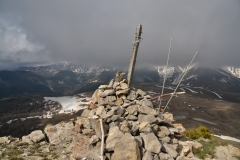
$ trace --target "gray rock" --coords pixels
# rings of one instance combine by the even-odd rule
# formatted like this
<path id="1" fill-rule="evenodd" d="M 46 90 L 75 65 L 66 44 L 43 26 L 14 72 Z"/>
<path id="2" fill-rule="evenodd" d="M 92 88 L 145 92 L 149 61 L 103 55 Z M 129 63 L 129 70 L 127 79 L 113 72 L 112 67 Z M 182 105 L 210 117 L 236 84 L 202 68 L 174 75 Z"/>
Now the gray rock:
<path id="1" fill-rule="evenodd" d="M 92 128 L 95 132 L 97 136 L 101 139 L 102 135 L 101 131 L 100 122 L 96 119 L 89 119 L 90 124 Z M 103 132 L 106 133 L 106 131 Z"/>
<path id="2" fill-rule="evenodd" d="M 116 96 L 109 96 L 107 97 L 108 101 L 109 102 L 115 102 L 116 100 Z"/>
<path id="3" fill-rule="evenodd" d="M 162 142 L 162 147 L 163 145 L 162 149 L 163 151 L 168 153 L 171 157 L 176 158 L 178 154 L 174 149 L 172 145 L 170 144 L 165 143 L 167 142 Z"/>
<path id="4" fill-rule="evenodd" d="M 194 149 L 199 149 L 203 147 L 203 145 L 197 141 L 194 141 L 193 146 Z M 240 154 L 239 155 L 240 157 Z"/>
<path id="5" fill-rule="evenodd" d="M 144 160 L 153 160 L 153 157 L 150 151 L 146 151 L 144 154 L 143 158 L 141 159 Z"/>
<path id="6" fill-rule="evenodd" d="M 86 128 L 82 130 L 82 134 L 85 135 L 93 134 L 93 130 L 88 128 Z"/>
<path id="7" fill-rule="evenodd" d="M 152 124 L 152 130 L 155 135 L 157 135 L 157 134 L 159 130 L 159 126 L 155 124 Z"/>
<path id="8" fill-rule="evenodd" d="M 119 126 L 119 122 L 117 121 L 113 122 L 112 121 L 109 125 L 110 128 L 115 126 Z"/>
<path id="9" fill-rule="evenodd" d="M 158 124 L 158 125 L 164 122 L 160 117 L 156 117 L 156 124 Z"/>
<path id="10" fill-rule="evenodd" d="M 139 119 L 135 116 L 133 115 L 129 115 L 125 118 L 128 120 L 132 120 L 135 121 Z"/>
<path id="11" fill-rule="evenodd" d="M 100 84 L 99 89 L 103 90 L 110 89 L 112 88 L 108 85 L 101 85 Z"/>
<path id="12" fill-rule="evenodd" d="M 87 118 L 88 117 L 90 112 L 92 111 L 88 109 L 84 109 L 83 113 L 82 111 L 81 117 L 83 117 Z"/>
<path id="13" fill-rule="evenodd" d="M 132 105 L 130 106 L 126 109 L 128 113 L 132 115 L 136 115 L 137 114 L 139 105 Z"/>
<path id="14" fill-rule="evenodd" d="M 130 89 L 123 89 L 125 90 L 120 90 L 116 91 L 116 95 L 118 96 L 119 95 L 126 94 L 124 95 L 128 94 L 129 90 Z"/>
<path id="15" fill-rule="evenodd" d="M 136 123 L 132 123 L 131 132 L 134 136 L 138 131 L 139 129 L 139 122 L 134 122 Z"/>
<path id="16" fill-rule="evenodd" d="M 107 114 L 106 113 L 104 106 L 99 106 L 96 110 L 96 115 L 102 116 Z"/>
<path id="17" fill-rule="evenodd" d="M 101 90 L 99 90 L 99 93 L 98 93 L 100 97 L 102 97 L 103 98 L 108 96 L 111 95 L 115 94 L 115 91 L 112 89 L 108 89 L 103 91 Z"/>
<path id="18" fill-rule="evenodd" d="M 182 155 L 187 156 L 192 150 L 192 146 L 193 142 L 191 141 L 179 141 L 179 143 L 181 147 L 179 154 L 181 157 Z"/>
<path id="19" fill-rule="evenodd" d="M 153 158 L 153 160 L 159 160 L 159 157 L 156 153 Z"/>
<path id="20" fill-rule="evenodd" d="M 167 136 L 166 136 L 162 138 L 158 138 L 162 141 L 168 143 L 170 142 L 171 138 Z"/>
<path id="21" fill-rule="evenodd" d="M 134 137 L 135 139 L 138 143 L 139 147 L 142 146 L 143 142 L 142 144 L 142 137 L 140 136 L 136 136 Z"/>
<path id="22" fill-rule="evenodd" d="M 45 153 L 49 153 L 50 151 L 49 147 L 47 147 L 43 149 L 42 152 Z"/>
<path id="23" fill-rule="evenodd" d="M 113 85 L 113 89 L 116 89 L 120 84 L 120 82 L 116 82 L 116 80 Z"/>
<path id="24" fill-rule="evenodd" d="M 115 82 L 119 82 L 123 80 L 123 79 L 126 74 L 127 73 L 121 72 L 123 71 L 119 71 L 116 73 Z"/>
<path id="25" fill-rule="evenodd" d="M 146 126 L 138 130 L 142 133 L 143 133 L 147 134 L 153 131 L 152 130 L 152 129 L 150 124 L 147 124 Z M 141 122 L 140 126 L 142 124 Z M 144 122 L 143 121 L 143 123 L 144 123 Z"/>
<path id="26" fill-rule="evenodd" d="M 164 132 L 158 132 L 157 135 L 159 138 L 164 138 L 166 136 Z"/>
<path id="27" fill-rule="evenodd" d="M 172 141 L 173 144 L 178 144 L 178 140 L 175 138 L 173 138 Z"/>
<path id="28" fill-rule="evenodd" d="M 22 138 L 22 142 L 24 143 L 31 144 L 35 144 L 30 140 L 29 136 L 23 136 Z"/>
<path id="29" fill-rule="evenodd" d="M 124 100 L 126 100 L 126 98 L 127 100 L 126 95 L 120 95 L 121 96 L 118 96 Z"/>
<path id="30" fill-rule="evenodd" d="M 117 121 L 120 116 L 121 115 L 113 115 L 111 118 L 112 121 Z"/>
<path id="31" fill-rule="evenodd" d="M 127 98 L 129 100 L 135 100 L 137 97 L 136 92 L 134 90 L 130 90 L 128 95 Z"/>
<path id="32" fill-rule="evenodd" d="M 227 146 L 229 151 L 232 156 L 236 157 L 240 157 L 240 149 L 232 146 L 233 145 L 229 145 Z"/>
<path id="33" fill-rule="evenodd" d="M 138 120 L 141 124 L 141 122 L 146 122 L 150 123 L 150 124 L 155 122 L 156 120 L 154 115 L 147 115 L 139 114 L 138 116 Z"/>
<path id="34" fill-rule="evenodd" d="M 130 135 L 132 134 L 125 134 L 120 138 L 116 144 L 114 151 L 114 153 L 111 158 L 113 160 L 141 160 L 140 152 L 138 144 L 133 136 Z"/>
<path id="35" fill-rule="evenodd" d="M 184 160 L 184 156 L 179 156 L 175 159 L 178 160 Z"/>
<path id="36" fill-rule="evenodd" d="M 158 139 L 153 133 L 145 134 L 141 133 L 140 135 L 143 139 L 145 147 L 144 148 L 148 151 L 155 153 L 157 153 L 157 155 L 160 151 L 162 147 L 162 146 Z"/>
<path id="37" fill-rule="evenodd" d="M 137 103 L 134 101 L 130 102 L 123 102 L 125 103 L 121 106 L 124 108 L 129 107 L 127 106 L 135 105 Z"/>
<path id="38" fill-rule="evenodd" d="M 153 105 L 151 101 L 147 99 L 143 99 L 142 104 L 142 106 L 146 106 L 152 108 L 153 108 Z"/>
<path id="39" fill-rule="evenodd" d="M 115 145 L 119 139 L 123 136 L 123 133 L 120 131 L 118 126 L 113 126 L 115 127 L 111 127 L 109 130 L 108 136 L 106 140 L 106 150 L 111 151 L 113 151 L 115 146 Z"/>
<path id="40" fill-rule="evenodd" d="M 99 107 L 100 106 L 102 105 L 106 105 L 110 102 L 108 102 L 108 98 L 105 98 L 99 97 L 98 102 Z"/>
<path id="41" fill-rule="evenodd" d="M 89 141 L 89 144 L 94 144 L 98 142 L 99 140 L 98 136 L 94 135 L 89 139 L 88 143 Z"/>
<path id="42" fill-rule="evenodd" d="M 124 110 L 121 106 L 116 106 L 114 109 L 115 114 L 121 116 L 123 116 L 121 115 L 125 112 L 125 108 Z"/>
<path id="43" fill-rule="evenodd" d="M 8 139 L 8 137 L 4 136 L 5 137 L 0 137 L 0 144 L 2 144 L 7 143 Z"/>
<path id="44" fill-rule="evenodd" d="M 137 89 L 136 94 L 140 95 L 142 97 L 146 95 L 146 92 L 142 91 L 141 89 Z"/>
<path id="45" fill-rule="evenodd" d="M 128 89 L 128 85 L 125 83 L 120 83 L 120 86 L 122 90 L 124 89 Z"/>
<path id="46" fill-rule="evenodd" d="M 124 133 L 130 133 L 130 129 L 127 121 L 123 121 L 121 125 L 120 130 Z"/>
<path id="47" fill-rule="evenodd" d="M 33 141 L 35 143 L 39 142 L 45 139 L 45 136 L 41 130 L 36 130 L 32 132 L 28 135 L 31 141 Z"/>
<path id="48" fill-rule="evenodd" d="M 141 124 L 140 122 L 139 128 L 140 130 L 147 126 L 149 123 L 147 122 L 142 122 Z"/>
<path id="49" fill-rule="evenodd" d="M 88 115 L 88 117 L 91 117 L 95 115 L 96 113 L 96 109 L 92 109 L 92 111 L 91 109 Z"/>
<path id="50" fill-rule="evenodd" d="M 138 112 L 139 111 L 141 113 L 149 115 L 156 115 L 157 114 L 156 110 L 153 109 L 147 106 L 141 106 L 143 105 L 139 106 Z"/>
<path id="51" fill-rule="evenodd" d="M 229 151 L 227 146 L 218 146 L 217 148 L 216 146 L 215 153 L 215 157 L 219 160 L 237 160 L 237 158 L 233 157 L 231 153 Z"/>
<path id="52" fill-rule="evenodd" d="M 173 160 L 175 159 L 168 154 L 162 153 L 162 152 L 159 154 L 160 160 Z"/>
<path id="53" fill-rule="evenodd" d="M 112 79 L 109 84 L 108 86 L 112 88 L 113 88 L 113 85 L 115 81 L 116 80 Z"/>
<path id="54" fill-rule="evenodd" d="M 45 127 L 44 131 L 46 134 L 49 140 L 50 144 L 57 145 L 62 145 L 66 143 L 70 143 L 72 141 L 72 137 L 74 133 L 74 128 L 73 123 L 69 122 L 67 123 L 60 123 L 54 126 Z"/>
<path id="55" fill-rule="evenodd" d="M 170 132 L 166 126 L 161 126 L 159 127 L 160 131 L 161 132 L 163 132 L 167 137 L 170 133 Z"/>
<path id="56" fill-rule="evenodd" d="M 176 128 L 170 127 L 168 128 L 170 132 L 170 134 L 174 135 L 175 133 L 179 133 L 178 129 Z"/>
<path id="57" fill-rule="evenodd" d="M 106 117 L 107 117 L 111 118 L 114 114 L 114 110 L 111 110 L 106 113 Z"/>

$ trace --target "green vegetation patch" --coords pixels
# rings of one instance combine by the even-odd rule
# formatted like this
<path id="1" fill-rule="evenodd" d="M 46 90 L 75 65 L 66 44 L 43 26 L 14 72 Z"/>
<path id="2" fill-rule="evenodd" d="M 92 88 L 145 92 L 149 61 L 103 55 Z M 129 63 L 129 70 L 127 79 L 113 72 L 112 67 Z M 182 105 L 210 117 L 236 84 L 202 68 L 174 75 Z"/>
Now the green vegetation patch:
<path id="1" fill-rule="evenodd" d="M 215 148 L 220 145 L 219 141 L 215 140 L 211 140 L 207 142 L 203 141 L 199 141 L 203 146 L 203 148 L 201 149 L 193 149 L 193 151 L 194 155 L 195 155 L 200 158 L 203 159 L 205 159 L 207 155 L 213 155 L 214 153 Z"/>
<path id="2" fill-rule="evenodd" d="M 202 137 L 203 138 L 207 139 L 211 139 L 212 137 L 212 136 L 209 132 L 208 128 L 204 126 L 200 126 L 197 128 L 191 128 L 185 131 L 184 134 L 186 136 L 192 139 L 198 139 Z"/>

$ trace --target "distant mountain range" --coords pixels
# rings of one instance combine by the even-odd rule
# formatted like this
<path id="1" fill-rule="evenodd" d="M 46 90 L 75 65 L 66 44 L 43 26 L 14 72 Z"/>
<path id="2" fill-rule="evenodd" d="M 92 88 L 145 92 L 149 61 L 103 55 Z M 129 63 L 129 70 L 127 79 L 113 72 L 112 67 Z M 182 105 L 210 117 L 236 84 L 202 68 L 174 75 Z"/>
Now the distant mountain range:
<path id="1" fill-rule="evenodd" d="M 73 95 L 73 94 L 95 90 L 99 85 L 108 83 L 115 75 L 118 69 L 107 67 L 98 67 L 87 65 L 78 65 L 71 63 L 64 62 L 45 66 L 20 67 L 12 71 L 0 70 L 0 98 L 23 94 L 33 94 L 56 95 Z M 226 66 L 218 68 L 204 68 L 195 66 L 191 66 L 183 80 L 182 85 L 197 87 L 202 87 L 211 90 L 219 90 L 227 92 L 240 92 L 240 68 L 237 68 Z M 166 71 L 166 67 L 162 66 L 161 67 L 152 66 L 141 69 L 136 69 L 133 78 L 133 83 L 157 83 L 161 85 Z M 173 85 L 177 84 L 181 78 L 186 69 L 183 67 L 168 67 L 167 72 L 167 79 L 166 83 Z"/>

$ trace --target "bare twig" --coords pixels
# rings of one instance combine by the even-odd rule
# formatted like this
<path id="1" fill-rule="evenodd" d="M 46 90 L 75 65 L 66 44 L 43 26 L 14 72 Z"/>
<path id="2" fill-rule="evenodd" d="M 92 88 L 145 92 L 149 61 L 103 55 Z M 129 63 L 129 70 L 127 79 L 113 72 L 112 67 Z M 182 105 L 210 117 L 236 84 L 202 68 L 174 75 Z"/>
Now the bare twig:
<path id="1" fill-rule="evenodd" d="M 192 59 L 190 63 L 187 67 L 187 68 L 182 77 L 174 91 L 167 103 L 164 108 L 163 111 L 164 113 L 164 111 L 168 105 L 171 100 L 173 96 L 176 92 L 176 91 L 181 83 L 188 70 L 192 63 L 198 52 L 199 51 L 197 51 Z"/>
<path id="2" fill-rule="evenodd" d="M 152 98 L 151 101 L 154 100 L 158 99 L 159 98 L 170 96 L 173 94 L 177 95 L 181 94 L 185 94 L 185 92 L 174 92 L 176 93 L 171 93 L 165 94 Z"/>
<path id="3" fill-rule="evenodd" d="M 104 134 L 103 123 L 102 119 L 99 119 L 101 128 L 102 135 L 101 144 L 101 151 L 100 156 L 99 156 L 101 160 L 104 160 L 104 155 L 103 157 L 104 151 Z"/>
<path id="4" fill-rule="evenodd" d="M 159 105 L 159 113 L 160 111 L 161 104 L 162 100 L 161 97 L 163 94 L 165 84 L 167 72 L 169 59 L 171 49 L 172 43 L 172 39 L 171 37 L 170 43 L 168 55 L 167 64 L 165 70 L 165 72 L 163 84 L 161 95 L 159 98 L 159 102 L 160 100 Z"/>

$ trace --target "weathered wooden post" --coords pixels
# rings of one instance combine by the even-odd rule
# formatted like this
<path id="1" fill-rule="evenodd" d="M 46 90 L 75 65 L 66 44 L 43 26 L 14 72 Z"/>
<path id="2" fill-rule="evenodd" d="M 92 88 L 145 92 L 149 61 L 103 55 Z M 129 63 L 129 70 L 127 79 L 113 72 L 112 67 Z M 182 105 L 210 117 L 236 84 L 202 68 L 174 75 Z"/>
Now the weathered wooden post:
<path id="1" fill-rule="evenodd" d="M 136 61 L 137 54 L 140 41 L 141 41 L 142 25 L 140 24 L 138 24 L 136 28 L 135 39 L 133 45 L 132 56 L 131 58 L 129 67 L 127 81 L 128 79 L 128 87 L 132 86 L 131 85 L 133 75 Z"/>

